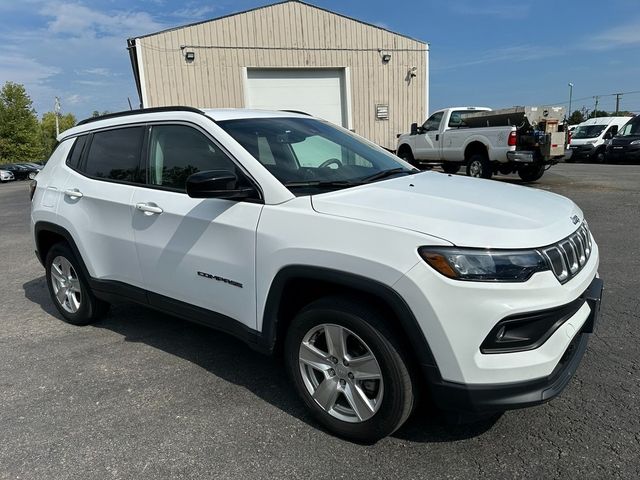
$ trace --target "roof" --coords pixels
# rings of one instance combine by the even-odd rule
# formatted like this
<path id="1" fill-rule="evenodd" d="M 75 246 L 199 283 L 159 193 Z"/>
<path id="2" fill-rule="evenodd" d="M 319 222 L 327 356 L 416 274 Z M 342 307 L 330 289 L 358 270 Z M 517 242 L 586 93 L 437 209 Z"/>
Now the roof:
<path id="1" fill-rule="evenodd" d="M 204 115 L 215 121 L 257 118 L 310 118 L 307 114 L 289 111 L 279 111 L 241 108 L 215 109 L 203 109 L 181 106 L 169 106 L 134 110 L 111 113 L 106 115 L 84 119 L 74 127 L 65 131 L 58 136 L 58 141 L 98 129 L 141 122 L 150 122 L 162 120 L 178 120 L 185 119 L 185 115 L 193 114 Z"/>
<path id="2" fill-rule="evenodd" d="M 600 125 L 607 125 L 614 122 L 618 120 L 622 122 L 625 122 L 629 120 L 634 117 L 628 116 L 608 116 L 604 117 L 594 117 L 584 121 L 577 126 Z"/>
<path id="3" fill-rule="evenodd" d="M 166 29 L 159 31 L 131 38 L 130 41 L 136 38 L 144 38 L 168 32 L 182 29 L 235 16 L 287 3 L 297 3 L 341 17 L 361 24 L 391 33 L 420 43 L 427 44 L 427 42 L 422 41 L 404 34 L 399 33 L 377 25 L 370 23 L 345 15 L 299 0 L 285 0 L 279 2 L 273 3 L 234 13 L 206 20 L 196 22 Z"/>

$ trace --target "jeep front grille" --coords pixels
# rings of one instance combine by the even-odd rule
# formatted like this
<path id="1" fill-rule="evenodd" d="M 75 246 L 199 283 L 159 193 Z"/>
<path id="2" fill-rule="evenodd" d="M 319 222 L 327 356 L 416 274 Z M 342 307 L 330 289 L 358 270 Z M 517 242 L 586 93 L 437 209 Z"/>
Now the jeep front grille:
<path id="1" fill-rule="evenodd" d="M 592 239 L 586 220 L 578 229 L 578 230 L 568 237 L 553 245 L 540 249 L 549 263 L 551 269 L 560 282 L 564 283 L 579 273 L 587 262 L 590 257 L 592 249 Z"/>

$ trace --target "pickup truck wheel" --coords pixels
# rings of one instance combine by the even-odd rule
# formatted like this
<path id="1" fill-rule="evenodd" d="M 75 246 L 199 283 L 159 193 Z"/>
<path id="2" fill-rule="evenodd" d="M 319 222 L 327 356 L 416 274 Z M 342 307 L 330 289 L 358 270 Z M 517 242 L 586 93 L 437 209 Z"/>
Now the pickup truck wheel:
<path id="1" fill-rule="evenodd" d="M 399 149 L 397 155 L 400 158 L 404 160 L 414 166 L 415 166 L 416 163 L 410 147 L 406 145 L 402 145 Z"/>
<path id="2" fill-rule="evenodd" d="M 488 179 L 492 178 L 492 168 L 491 163 L 488 158 L 484 155 L 480 154 L 475 154 L 470 157 L 467 166 L 467 175 L 472 177 Z"/>
<path id="3" fill-rule="evenodd" d="M 317 421 L 330 431 L 338 436 L 361 442 L 374 442 L 392 433 L 405 422 L 412 410 L 414 402 L 414 387 L 402 349 L 378 312 L 365 304 L 341 297 L 328 297 L 313 302 L 295 316 L 288 331 L 285 346 L 285 358 L 289 372 L 298 393 Z"/>
<path id="4" fill-rule="evenodd" d="M 545 170 L 545 166 L 542 164 L 538 165 L 534 165 L 522 167 L 518 170 L 518 174 L 522 180 L 526 182 L 530 182 L 535 181 L 541 178 Z"/>
<path id="5" fill-rule="evenodd" d="M 45 261 L 47 285 L 52 299 L 56 307 L 66 322 L 76 325 L 86 325 L 92 323 L 106 314 L 109 309 L 109 304 L 96 298 L 91 291 L 87 281 L 82 273 L 78 261 L 69 247 L 64 243 L 58 243 L 51 247 L 48 252 Z"/>
<path id="6" fill-rule="evenodd" d="M 460 163 L 449 162 L 445 162 L 442 167 L 444 172 L 448 174 L 455 174 L 459 171 L 461 166 Z"/>

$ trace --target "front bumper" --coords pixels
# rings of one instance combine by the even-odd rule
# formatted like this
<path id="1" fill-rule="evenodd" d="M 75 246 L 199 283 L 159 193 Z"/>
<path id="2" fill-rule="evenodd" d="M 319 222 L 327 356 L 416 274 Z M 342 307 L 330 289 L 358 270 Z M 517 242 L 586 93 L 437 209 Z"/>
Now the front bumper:
<path id="1" fill-rule="evenodd" d="M 569 149 L 573 152 L 572 157 L 573 160 L 584 159 L 588 159 L 592 157 L 596 150 L 593 144 L 584 144 L 586 145 L 572 146 Z"/>
<path id="2" fill-rule="evenodd" d="M 605 160 L 611 162 L 621 162 L 619 163 L 628 162 L 636 162 L 640 161 L 640 146 L 632 145 L 634 146 L 611 146 L 611 145 L 607 147 L 605 155 Z"/>
<path id="3" fill-rule="evenodd" d="M 565 388 L 576 371 L 587 347 L 589 336 L 594 330 L 598 320 L 603 284 L 602 279 L 595 277 L 582 296 L 590 309 L 590 314 L 580 330 L 571 341 L 554 370 L 548 376 L 528 381 L 503 384 L 468 385 L 442 380 L 436 367 L 423 365 L 423 370 L 428 382 L 433 401 L 440 408 L 447 411 L 466 412 L 482 414 L 526 407 L 546 402 L 560 394 Z"/>

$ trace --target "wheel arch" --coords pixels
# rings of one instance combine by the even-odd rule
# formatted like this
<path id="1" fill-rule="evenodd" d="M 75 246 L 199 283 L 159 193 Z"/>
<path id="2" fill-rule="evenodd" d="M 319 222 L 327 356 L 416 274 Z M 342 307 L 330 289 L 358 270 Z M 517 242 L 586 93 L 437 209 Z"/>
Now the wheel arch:
<path id="1" fill-rule="evenodd" d="M 389 326 L 401 336 L 400 340 L 410 348 L 410 356 L 423 368 L 428 367 L 437 371 L 437 365 L 427 340 L 410 308 L 400 294 L 388 286 L 375 280 L 347 272 L 321 267 L 298 265 L 293 265 L 282 268 L 273 279 L 264 308 L 261 337 L 267 350 L 274 353 L 280 352 L 287 329 L 297 312 L 306 305 L 315 299 L 334 294 L 348 295 L 372 303 L 393 317 L 398 322 L 388 322 Z"/>
<path id="2" fill-rule="evenodd" d="M 464 156 L 465 161 L 468 161 L 473 155 L 478 154 L 482 154 L 489 158 L 489 151 L 487 146 L 482 142 L 478 140 L 473 140 L 465 147 Z"/>
<path id="3" fill-rule="evenodd" d="M 37 256 L 41 264 L 44 265 L 48 252 L 53 245 L 62 241 L 68 244 L 80 265 L 85 278 L 91 278 L 78 248 L 70 232 L 63 227 L 46 221 L 40 221 L 35 223 L 34 228 L 34 234 Z"/>

